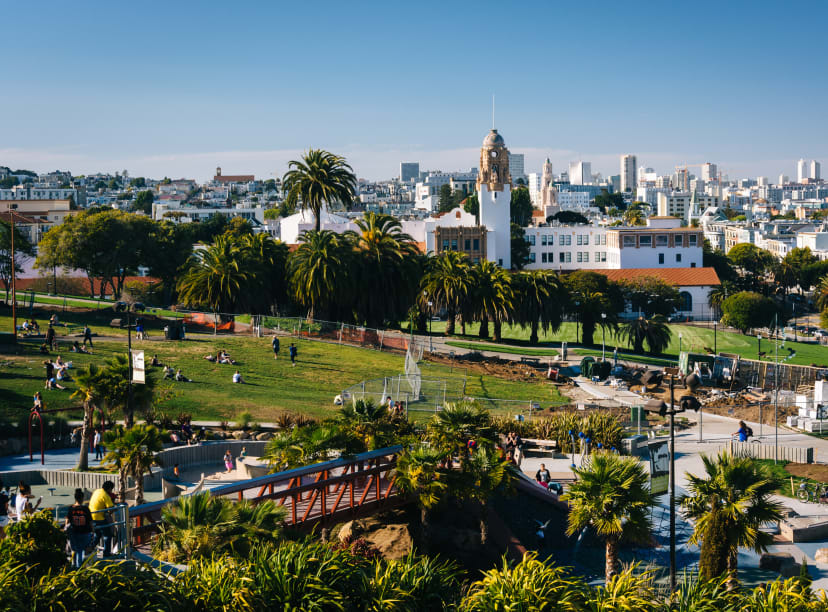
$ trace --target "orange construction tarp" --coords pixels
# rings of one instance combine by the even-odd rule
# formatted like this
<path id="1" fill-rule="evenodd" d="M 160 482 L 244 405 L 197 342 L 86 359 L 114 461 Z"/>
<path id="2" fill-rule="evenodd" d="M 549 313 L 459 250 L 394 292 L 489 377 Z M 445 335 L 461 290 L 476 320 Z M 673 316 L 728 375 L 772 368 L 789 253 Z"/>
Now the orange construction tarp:
<path id="1" fill-rule="evenodd" d="M 184 318 L 185 323 L 191 323 L 202 326 L 207 327 L 211 329 L 215 328 L 215 316 L 202 313 L 191 313 Z M 230 321 L 223 323 L 219 323 L 217 330 L 220 331 L 234 331 L 234 321 Z"/>

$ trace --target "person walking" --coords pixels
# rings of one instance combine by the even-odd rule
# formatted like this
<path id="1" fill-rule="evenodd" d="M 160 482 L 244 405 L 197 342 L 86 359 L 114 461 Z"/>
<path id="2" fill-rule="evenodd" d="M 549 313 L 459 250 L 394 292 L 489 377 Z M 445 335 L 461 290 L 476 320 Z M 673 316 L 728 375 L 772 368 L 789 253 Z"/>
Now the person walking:
<path id="1" fill-rule="evenodd" d="M 278 337 L 274 335 L 274 336 L 272 340 L 272 347 L 274 355 L 274 359 L 278 361 L 278 355 L 280 348 L 280 342 Z"/>
<path id="2" fill-rule="evenodd" d="M 111 556 L 112 545 L 112 541 L 114 534 L 112 523 L 112 510 L 114 507 L 112 496 L 115 486 L 113 482 L 108 480 L 103 483 L 101 488 L 95 490 L 92 495 L 89 504 L 89 509 L 95 525 L 95 529 L 103 540 L 103 557 Z"/>
<path id="3" fill-rule="evenodd" d="M 224 462 L 226 469 L 226 473 L 231 473 L 233 469 L 233 458 L 230 450 L 228 449 L 224 456 Z"/>
<path id="4" fill-rule="evenodd" d="M 289 347 L 289 353 L 293 368 L 296 364 L 297 348 L 294 343 L 291 343 Z"/>
<path id="5" fill-rule="evenodd" d="M 56 333 L 53 325 L 50 323 L 46 333 L 46 343 L 51 350 L 55 350 L 56 340 Z"/>
<path id="6" fill-rule="evenodd" d="M 104 455 L 103 451 L 102 440 L 102 434 L 100 428 L 96 428 L 93 438 L 93 447 L 95 451 L 95 460 L 101 461 Z"/>
<path id="7" fill-rule="evenodd" d="M 54 363 L 50 360 L 45 360 L 43 363 L 45 368 L 46 374 L 46 381 L 45 388 L 48 389 L 51 381 L 54 377 Z"/>
<path id="8" fill-rule="evenodd" d="M 65 526 L 68 533 L 70 547 L 72 551 L 72 566 L 79 569 L 82 564 L 87 550 L 92 543 L 93 537 L 93 521 L 90 510 L 84 503 L 84 494 L 82 489 L 76 488 L 74 494 L 75 503 L 68 509 Z"/>
<path id="9" fill-rule="evenodd" d="M 93 347 L 91 330 L 88 325 L 85 325 L 83 332 L 83 346 L 85 347 L 88 341 L 90 347 Z"/>

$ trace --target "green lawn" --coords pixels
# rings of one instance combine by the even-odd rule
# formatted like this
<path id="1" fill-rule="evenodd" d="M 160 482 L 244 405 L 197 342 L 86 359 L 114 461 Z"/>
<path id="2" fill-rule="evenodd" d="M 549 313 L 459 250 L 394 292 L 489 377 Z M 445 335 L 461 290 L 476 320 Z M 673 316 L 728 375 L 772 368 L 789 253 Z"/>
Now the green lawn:
<path id="1" fill-rule="evenodd" d="M 682 351 L 704 352 L 704 347 L 714 348 L 714 331 L 711 323 L 709 328 L 692 325 L 669 324 L 672 336 L 663 358 L 676 361 L 680 344 Z M 716 335 L 716 347 L 719 352 L 735 353 L 747 358 L 756 359 L 758 349 L 756 336 L 746 336 L 734 331 L 722 331 L 721 325 Z M 789 341 L 784 346 L 795 349 L 797 356 L 787 363 L 803 365 L 820 364 L 828 364 L 828 347 Z M 539 344 L 558 344 L 564 341 L 576 345 L 576 323 L 566 321 L 556 333 L 539 331 Z M 529 330 L 517 326 L 504 324 L 502 330 L 503 340 L 509 342 L 528 342 Z M 605 338 L 608 353 L 617 345 L 621 349 L 630 347 L 620 338 L 608 331 Z M 467 327 L 467 336 L 456 335 L 457 340 L 478 340 L 478 323 L 469 323 Z M 445 321 L 433 321 L 432 326 L 433 333 L 445 333 Z M 766 358 L 773 358 L 773 344 L 763 339 L 762 350 L 767 352 Z M 602 338 L 601 330 L 597 329 L 594 339 L 600 349 Z M 780 359 L 787 354 L 787 349 L 780 349 Z M 461 327 L 455 326 L 458 333 Z"/>
<path id="2" fill-rule="evenodd" d="M 192 383 L 160 382 L 161 386 L 172 389 L 175 394 L 162 408 L 174 415 L 185 411 L 198 419 L 231 420 L 242 411 L 250 411 L 257 420 L 269 421 L 282 411 L 300 412 L 315 416 L 331 415 L 334 411 L 333 398 L 345 388 L 365 380 L 400 374 L 404 366 L 403 355 L 305 340 L 296 340 L 299 353 L 297 366 L 292 368 L 287 353 L 289 339 L 283 339 L 281 356 L 274 361 L 269 338 L 229 337 L 190 334 L 185 342 L 146 341 L 133 343 L 133 348 L 145 349 L 147 362 L 155 352 L 160 360 L 182 370 Z M 76 386 L 68 381 L 66 391 L 43 391 L 43 358 L 36 342 L 23 342 L 19 354 L 0 354 L 0 416 L 17 417 L 30 408 L 33 392 L 42 390 L 47 409 L 77 407 L 79 403 L 69 397 Z M 540 377 L 537 382 L 510 381 L 493 376 L 468 373 L 465 392 L 467 396 L 541 402 L 544 406 L 562 401 L 554 387 L 543 383 Z M 117 352 L 126 352 L 126 341 L 95 341 L 94 356 L 61 352 L 63 360 L 72 360 L 77 368 L 91 362 L 102 362 Z M 423 377 L 462 377 L 462 371 L 439 365 L 425 365 Z M 237 366 L 213 364 L 202 358 L 209 353 L 215 354 L 219 348 L 225 348 L 237 362 Z M 486 402 L 487 407 L 498 412 L 510 412 L 511 405 Z M 238 385 L 232 384 L 232 375 L 237 367 L 248 384 Z"/>

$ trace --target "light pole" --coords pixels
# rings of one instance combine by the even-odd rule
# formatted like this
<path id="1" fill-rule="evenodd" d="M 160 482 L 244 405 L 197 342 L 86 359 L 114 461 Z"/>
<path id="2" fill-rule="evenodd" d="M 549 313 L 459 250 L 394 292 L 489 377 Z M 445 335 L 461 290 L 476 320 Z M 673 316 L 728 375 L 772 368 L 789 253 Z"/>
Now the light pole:
<path id="1" fill-rule="evenodd" d="M 761 347 L 761 341 L 762 337 L 761 334 L 757 334 L 758 345 L 757 352 L 757 356 L 759 361 L 761 361 L 762 356 Z"/>
<path id="2" fill-rule="evenodd" d="M 714 325 L 713 323 L 714 329 L 714 355 L 718 354 L 717 353 L 717 321 L 714 321 Z"/>
<path id="3" fill-rule="evenodd" d="M 10 248 L 11 252 L 10 256 L 11 270 L 12 313 L 13 331 L 13 340 L 16 345 L 17 339 L 17 326 L 16 303 L 16 275 L 15 252 L 14 235 L 15 237 L 15 224 L 14 220 L 16 214 L 15 210 L 19 206 L 16 204 L 10 204 L 7 210 L 9 215 L 10 227 Z"/>
<path id="4" fill-rule="evenodd" d="M 680 365 L 680 357 L 682 350 L 682 335 L 683 334 L 679 333 L 679 353 L 678 357 L 679 357 L 678 362 Z"/>
<path id="5" fill-rule="evenodd" d="M 576 308 L 576 314 L 575 312 L 576 320 L 576 344 L 578 344 L 579 340 L 579 325 L 578 308 L 580 304 L 580 302 L 576 300 L 574 303 Z"/>
<path id="6" fill-rule="evenodd" d="M 605 326 L 606 314 L 602 312 L 601 316 L 602 320 L 602 361 L 606 360 L 605 359 Z"/>

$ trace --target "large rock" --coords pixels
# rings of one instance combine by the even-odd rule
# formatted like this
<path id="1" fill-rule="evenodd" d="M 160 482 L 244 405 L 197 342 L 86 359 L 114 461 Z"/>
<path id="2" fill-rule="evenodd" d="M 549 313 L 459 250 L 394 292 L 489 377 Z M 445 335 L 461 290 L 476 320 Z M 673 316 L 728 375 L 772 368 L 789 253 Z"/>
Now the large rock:
<path id="1" fill-rule="evenodd" d="M 399 559 L 407 555 L 413 549 L 413 540 L 407 524 L 385 524 L 373 517 L 350 521 L 344 524 L 338 532 L 338 539 L 344 543 L 361 537 L 378 549 L 385 559 Z"/>
<path id="2" fill-rule="evenodd" d="M 237 440 L 246 440 L 250 438 L 250 434 L 242 430 L 232 431 L 232 437 Z"/>
<path id="3" fill-rule="evenodd" d="M 268 441 L 273 438 L 273 433 L 271 432 L 261 432 L 255 436 L 255 439 L 259 441 Z"/>
<path id="4" fill-rule="evenodd" d="M 792 555 L 788 553 L 763 553 L 760 558 L 759 567 L 761 569 L 772 571 L 781 572 L 785 571 L 792 566 L 797 566 L 798 571 L 798 565 Z"/>
<path id="5" fill-rule="evenodd" d="M 815 562 L 819 564 L 828 564 L 828 548 L 818 548 L 815 554 Z"/>

